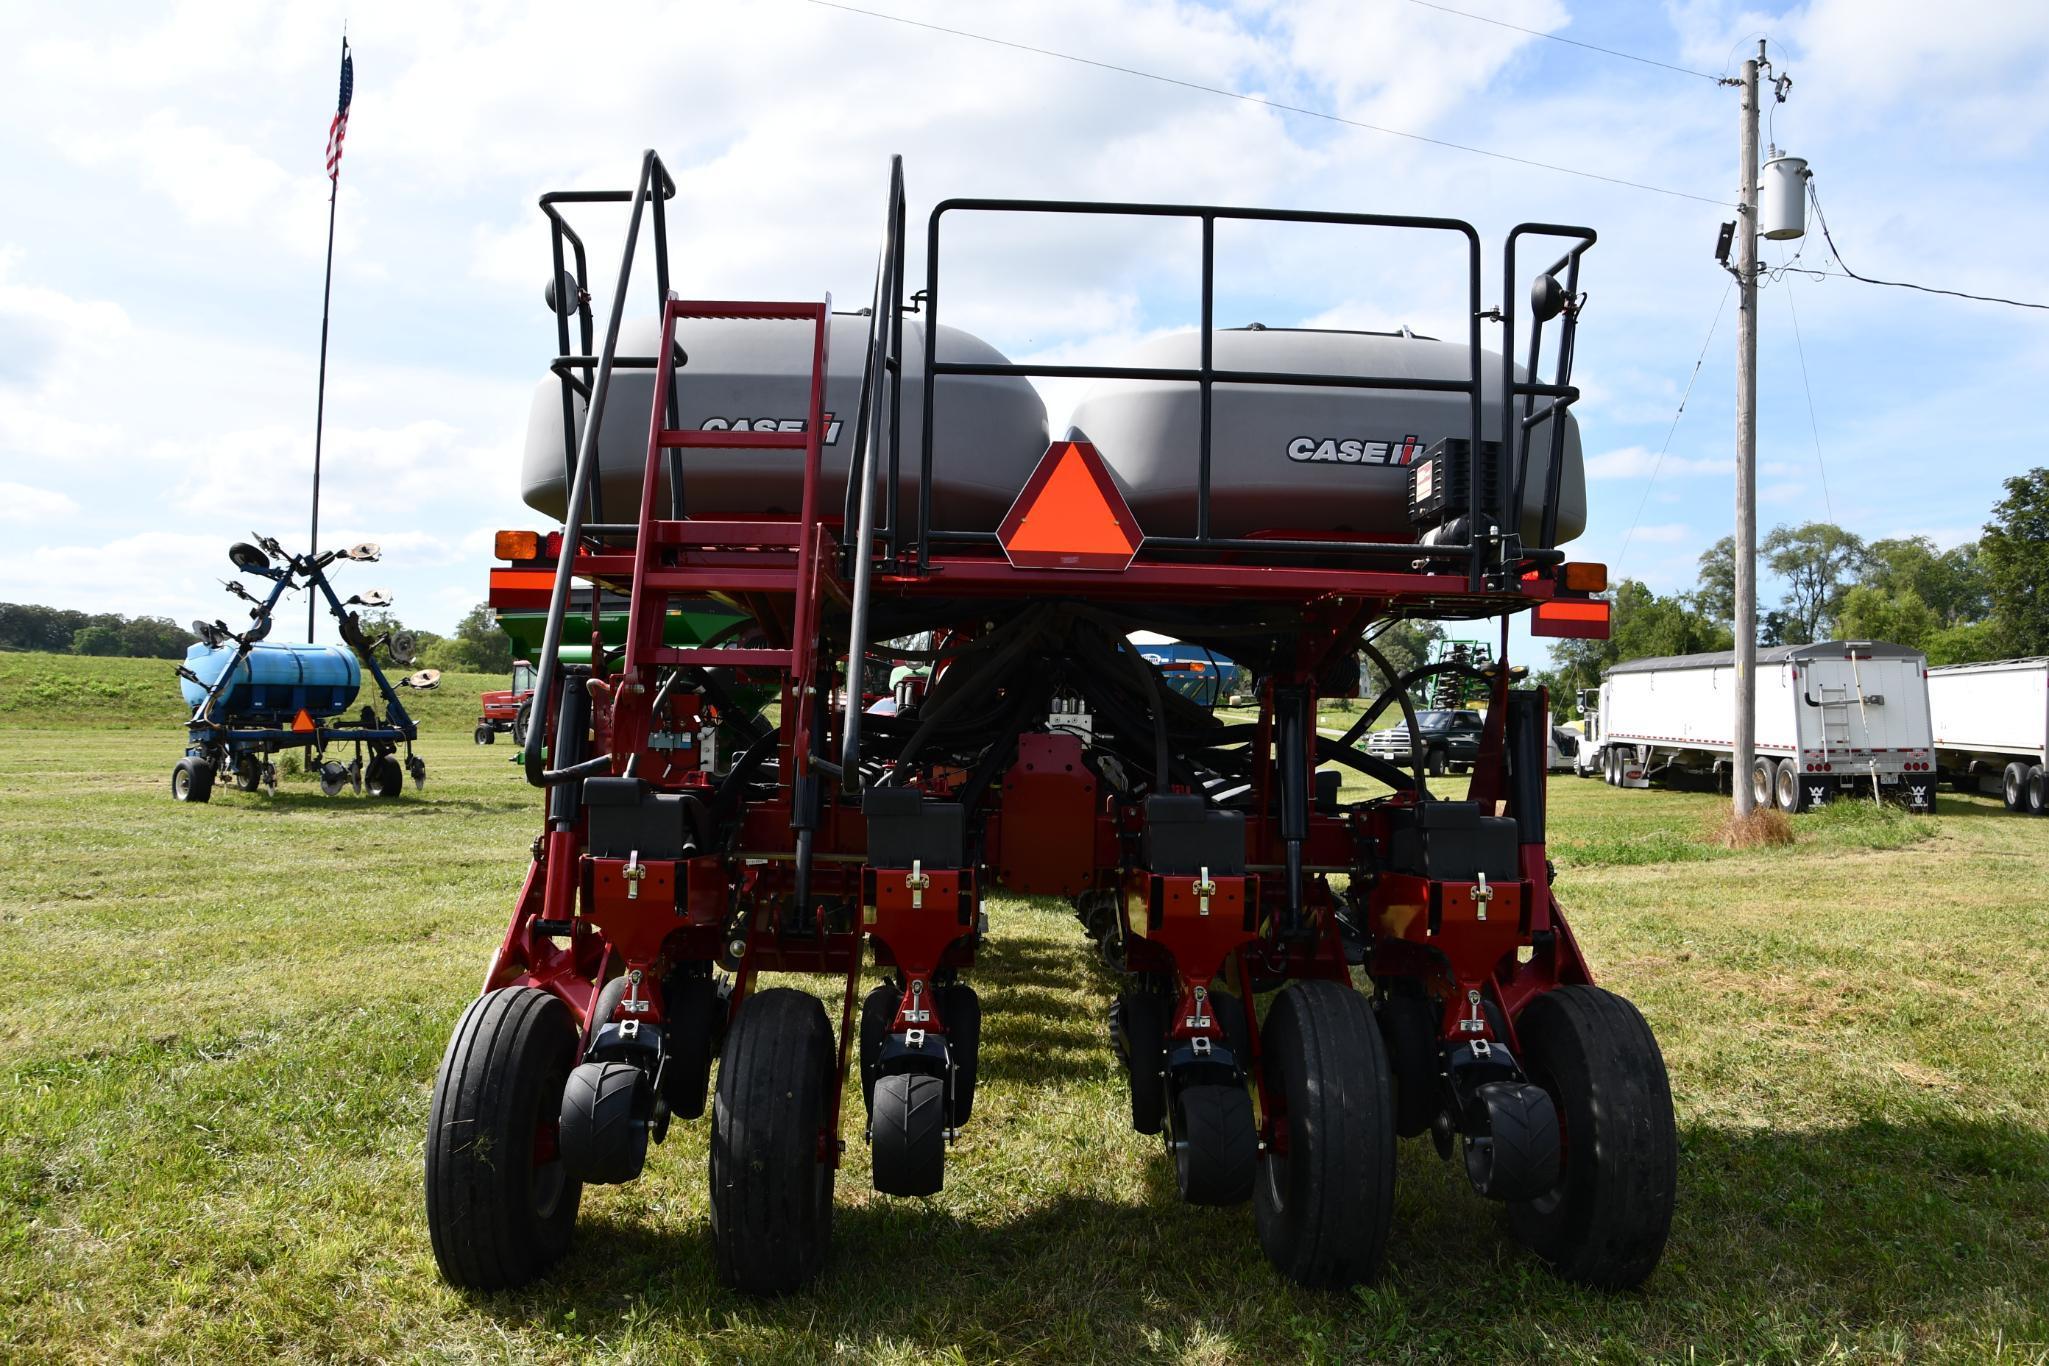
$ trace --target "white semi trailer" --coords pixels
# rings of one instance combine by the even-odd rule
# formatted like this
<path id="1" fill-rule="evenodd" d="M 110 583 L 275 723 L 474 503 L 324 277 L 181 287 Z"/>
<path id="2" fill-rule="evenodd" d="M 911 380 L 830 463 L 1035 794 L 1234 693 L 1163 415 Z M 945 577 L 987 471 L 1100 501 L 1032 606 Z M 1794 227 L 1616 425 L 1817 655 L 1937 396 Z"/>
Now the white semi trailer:
<path id="1" fill-rule="evenodd" d="M 1936 775 L 1924 655 L 1889 643 L 1857 641 L 1774 647 L 1757 651 L 1755 720 L 1756 761 L 1749 778 L 1756 801 L 1792 813 L 1848 793 L 1895 798 L 1917 811 L 1933 810 Z M 1611 785 L 1646 788 L 1653 780 L 1684 776 L 1728 782 L 1733 765 L 1734 659 L 1732 652 L 1632 660 L 1608 670 L 1597 696 L 1582 697 L 1588 728 L 1578 767 L 1583 776 L 1599 771 Z"/>
<path id="2" fill-rule="evenodd" d="M 1941 775 L 1963 790 L 2001 796 L 2008 811 L 2049 814 L 2049 778 L 2045 778 L 2045 766 L 2049 766 L 2049 656 L 1940 667 L 1929 670 L 1928 687 L 1937 762 Z"/>

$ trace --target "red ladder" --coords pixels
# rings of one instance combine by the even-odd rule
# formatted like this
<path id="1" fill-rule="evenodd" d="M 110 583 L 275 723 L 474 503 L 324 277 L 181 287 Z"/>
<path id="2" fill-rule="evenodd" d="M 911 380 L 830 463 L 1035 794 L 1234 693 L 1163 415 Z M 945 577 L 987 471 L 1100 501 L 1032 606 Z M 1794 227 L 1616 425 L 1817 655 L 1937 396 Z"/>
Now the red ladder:
<path id="1" fill-rule="evenodd" d="M 814 303 L 681 300 L 672 294 L 665 302 L 640 505 L 623 670 L 630 678 L 657 667 L 687 665 L 783 668 L 797 687 L 800 728 L 808 723 L 808 687 L 814 671 L 822 562 L 816 500 L 824 441 L 830 298 Z M 802 433 L 665 428 L 666 400 L 675 377 L 675 327 L 682 318 L 812 323 L 813 337 L 810 394 Z M 794 522 L 657 517 L 655 507 L 663 451 L 673 449 L 803 450 L 804 462 L 799 518 Z M 664 643 L 664 624 L 672 594 L 781 593 L 793 594 L 788 647 L 741 649 L 669 646 Z M 758 552 L 746 555 L 692 553 L 736 550 Z M 684 563 L 663 563 L 670 550 Z M 802 739 L 796 747 L 800 756 L 808 754 Z"/>

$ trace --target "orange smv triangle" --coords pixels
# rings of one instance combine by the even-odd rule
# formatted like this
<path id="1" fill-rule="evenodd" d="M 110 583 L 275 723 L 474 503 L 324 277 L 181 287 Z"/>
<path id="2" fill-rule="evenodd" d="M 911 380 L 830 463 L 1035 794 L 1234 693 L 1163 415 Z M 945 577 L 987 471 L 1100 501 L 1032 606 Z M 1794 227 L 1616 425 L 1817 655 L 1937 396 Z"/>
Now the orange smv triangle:
<path id="1" fill-rule="evenodd" d="M 295 732 L 314 732 L 317 728 L 316 723 L 305 708 L 300 708 L 291 725 L 291 729 Z"/>
<path id="2" fill-rule="evenodd" d="M 1050 446 L 999 527 L 998 539 L 1015 567 L 1122 571 L 1128 566 L 1145 538 L 1093 446 L 1085 441 L 1057 441 Z"/>

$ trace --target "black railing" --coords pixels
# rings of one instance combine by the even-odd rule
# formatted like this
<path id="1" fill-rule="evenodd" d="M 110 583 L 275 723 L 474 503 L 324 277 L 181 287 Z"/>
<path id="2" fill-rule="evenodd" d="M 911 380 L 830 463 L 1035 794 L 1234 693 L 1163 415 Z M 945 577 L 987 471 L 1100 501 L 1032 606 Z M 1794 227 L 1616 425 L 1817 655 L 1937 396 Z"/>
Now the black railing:
<path id="1" fill-rule="evenodd" d="M 1199 557 L 1221 553 L 1312 554 L 1344 562 L 1358 557 L 1463 564 L 1471 591 L 1481 591 L 1491 571 L 1513 564 L 1558 562 L 1555 541 L 1563 436 L 1563 421 L 1554 423 L 1539 546 L 1525 550 L 1520 535 L 1528 430 L 1547 419 L 1560 416 L 1579 394 L 1568 385 L 1573 308 L 1568 314 L 1567 339 L 1560 349 L 1560 380 L 1551 384 L 1516 379 L 1507 356 L 1512 347 L 1515 305 L 1511 296 L 1498 313 L 1481 306 L 1481 245 L 1476 229 L 1463 221 L 1432 217 L 1177 205 L 974 198 L 947 200 L 936 206 L 929 219 L 924 307 L 924 375 L 916 521 L 910 548 L 917 568 L 928 568 L 934 544 L 990 544 L 994 532 L 936 528 L 932 516 L 935 394 L 940 377 L 969 375 L 1193 382 L 1201 395 L 1194 535 L 1148 535 L 1143 551 Z M 975 212 L 1193 219 L 1201 224 L 1200 365 L 1191 367 L 1026 364 L 940 361 L 936 354 L 940 296 L 941 225 L 946 215 Z M 1211 527 L 1214 387 L 1217 383 L 1463 394 L 1467 397 L 1470 447 L 1475 464 L 1463 542 L 1433 544 L 1306 538 L 1246 538 L 1218 536 Z M 1221 220 L 1424 230 L 1455 234 L 1466 244 L 1468 309 L 1467 376 L 1448 379 L 1218 369 L 1214 362 L 1216 224 Z M 1504 321 L 1502 480 L 1479 478 L 1484 453 L 1481 324 L 1494 316 Z M 1579 257 L 1595 240 L 1591 230 L 1525 224 L 1511 232 L 1506 254 L 1512 281 L 1515 241 L 1522 235 L 1567 235 L 1578 243 L 1559 263 L 1569 270 L 1568 298 L 1577 290 Z M 1520 424 L 1511 420 L 1513 400 L 1547 396 L 1553 402 Z M 1545 320 L 1539 319 L 1531 340 L 1534 366 Z M 1499 490 L 1495 507 L 1484 501 L 1489 484 Z M 901 537 L 892 537 L 892 554 L 904 554 Z M 1517 490 L 1513 511 L 1508 503 L 1508 484 Z"/>
<path id="2" fill-rule="evenodd" d="M 658 319 L 669 296 L 664 202 L 675 194 L 674 184 L 655 151 L 647 150 L 633 191 L 560 192 L 542 197 L 541 204 L 553 227 L 554 291 L 559 346 L 555 372 L 562 381 L 565 449 L 574 452 L 566 461 L 564 530 L 536 672 L 531 714 L 539 724 L 546 716 L 556 675 L 575 558 L 584 538 L 586 501 L 594 523 L 601 521 L 599 438 L 612 376 L 619 364 L 618 343 L 645 204 L 653 207 Z M 602 348 L 593 356 L 584 247 L 554 206 L 568 203 L 631 202 L 629 221 Z M 561 783 L 610 760 L 606 758 L 555 770 L 548 770 L 544 723 L 530 729 L 523 757 L 528 782 L 540 787 Z M 577 264 L 574 300 L 564 299 L 563 241 L 571 242 Z M 681 517 L 680 451 L 671 451 L 670 488 L 673 515 Z M 571 355 L 567 310 L 572 305 L 580 318 L 582 352 Z M 580 441 L 574 423 L 574 398 L 578 392 L 586 398 L 585 419 Z M 678 423 L 674 386 L 665 399 L 668 425 Z M 590 361 L 580 390 L 574 384 L 573 366 Z"/>

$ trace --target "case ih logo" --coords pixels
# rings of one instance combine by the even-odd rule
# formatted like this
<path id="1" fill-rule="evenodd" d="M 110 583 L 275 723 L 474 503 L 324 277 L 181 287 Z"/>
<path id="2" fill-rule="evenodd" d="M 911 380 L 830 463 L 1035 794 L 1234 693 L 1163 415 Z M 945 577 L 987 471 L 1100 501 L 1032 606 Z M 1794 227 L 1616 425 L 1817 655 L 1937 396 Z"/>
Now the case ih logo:
<path id="1" fill-rule="evenodd" d="M 1419 436 L 1410 433 L 1397 441 L 1371 441 L 1325 437 L 1301 436 L 1289 441 L 1287 448 L 1288 459 L 1297 463 L 1323 462 L 1374 465 L 1406 465 L 1423 452 Z"/>
<path id="2" fill-rule="evenodd" d="M 806 430 L 806 419 L 780 419 L 763 417 L 751 419 L 733 419 L 715 416 L 706 418 L 701 425 L 701 430 L 716 431 L 802 433 Z M 842 425 L 829 410 L 824 414 L 827 424 L 826 445 L 837 445 Z"/>

